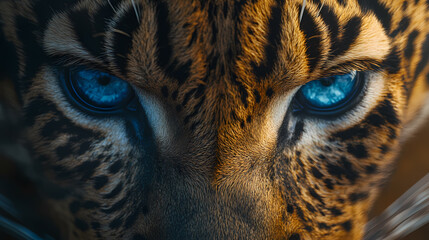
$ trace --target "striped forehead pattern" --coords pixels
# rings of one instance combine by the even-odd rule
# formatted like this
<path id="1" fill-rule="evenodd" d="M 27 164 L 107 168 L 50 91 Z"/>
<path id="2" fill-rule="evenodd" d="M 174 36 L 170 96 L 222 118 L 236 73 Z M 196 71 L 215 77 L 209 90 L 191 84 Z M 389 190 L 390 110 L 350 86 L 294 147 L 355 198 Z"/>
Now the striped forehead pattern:
<path id="1" fill-rule="evenodd" d="M 232 114 L 216 109 L 222 115 L 217 121 L 230 121 L 230 116 L 238 115 L 241 125 L 245 124 L 248 116 L 242 111 L 251 111 L 262 99 L 271 97 L 275 92 L 282 94 L 301 85 L 309 80 L 335 73 L 346 72 L 349 68 L 368 70 L 385 65 L 395 71 L 399 67 L 395 65 L 398 56 L 394 48 L 387 57 L 389 40 L 383 33 L 391 25 L 377 19 L 379 9 L 365 2 L 344 4 L 333 1 L 325 4 L 310 2 L 304 6 L 298 1 L 217 2 L 213 1 L 192 2 L 184 5 L 179 2 L 145 2 L 113 1 L 96 4 L 82 2 L 71 7 L 66 4 L 68 12 L 60 14 L 46 22 L 47 29 L 44 33 L 44 47 L 50 56 L 75 63 L 80 61 L 113 72 L 145 90 L 161 95 L 175 102 L 177 112 L 186 107 L 185 123 L 196 129 L 197 121 L 190 121 L 200 110 L 201 106 L 208 106 L 204 100 L 205 96 L 214 96 L 216 102 L 223 102 L 234 107 Z M 370 44 L 377 44 L 379 51 L 367 51 Z M 42 1 L 39 8 L 45 8 L 47 3 Z M 57 28 L 65 29 L 63 33 L 52 30 Z M 42 16 L 47 17 L 46 10 Z M 401 31 L 399 27 L 394 34 Z"/>

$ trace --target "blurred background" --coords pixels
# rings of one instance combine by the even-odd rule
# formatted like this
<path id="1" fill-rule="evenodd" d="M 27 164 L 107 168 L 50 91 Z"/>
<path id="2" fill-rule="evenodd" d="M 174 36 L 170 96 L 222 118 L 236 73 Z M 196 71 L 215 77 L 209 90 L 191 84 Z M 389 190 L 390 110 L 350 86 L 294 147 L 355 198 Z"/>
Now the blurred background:
<path id="1" fill-rule="evenodd" d="M 399 197 L 424 176 L 429 173 L 429 121 L 424 126 L 424 127 L 418 130 L 404 145 L 397 163 L 396 169 L 392 177 L 381 193 L 374 207 L 371 215 L 374 216 L 378 215 L 382 212 Z M 429 224 L 426 225 L 405 238 L 404 240 L 429 240 Z"/>

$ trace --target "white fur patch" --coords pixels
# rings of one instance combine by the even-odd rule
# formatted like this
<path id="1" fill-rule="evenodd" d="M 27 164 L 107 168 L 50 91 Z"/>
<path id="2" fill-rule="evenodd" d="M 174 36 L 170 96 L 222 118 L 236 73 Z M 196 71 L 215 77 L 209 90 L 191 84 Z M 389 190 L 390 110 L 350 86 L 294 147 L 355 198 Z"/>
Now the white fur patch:
<path id="1" fill-rule="evenodd" d="M 173 131 L 172 131 L 170 122 L 168 118 L 167 113 L 165 109 L 162 105 L 156 98 L 149 95 L 139 90 L 135 89 L 138 96 L 141 104 L 144 109 L 149 122 L 153 130 L 158 143 L 165 146 L 171 143 L 172 139 Z"/>

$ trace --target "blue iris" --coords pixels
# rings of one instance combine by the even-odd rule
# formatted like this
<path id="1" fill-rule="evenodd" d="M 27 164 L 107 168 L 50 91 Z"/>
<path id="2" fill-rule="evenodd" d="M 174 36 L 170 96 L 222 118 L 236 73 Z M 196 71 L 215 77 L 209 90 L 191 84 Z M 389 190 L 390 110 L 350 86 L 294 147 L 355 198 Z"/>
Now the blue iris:
<path id="1" fill-rule="evenodd" d="M 71 82 L 79 98 L 92 107 L 106 109 L 118 107 L 128 100 L 129 100 L 133 92 L 129 84 L 121 79 L 106 73 L 94 70 L 84 69 L 72 71 L 70 73 Z"/>
<path id="2" fill-rule="evenodd" d="M 309 82 L 300 89 L 302 96 L 308 104 L 315 108 L 326 109 L 335 107 L 343 103 L 349 99 L 353 93 L 356 86 L 357 76 L 357 71 L 353 71 L 349 73 L 344 75 L 337 75 L 326 78 L 324 78 Z"/>

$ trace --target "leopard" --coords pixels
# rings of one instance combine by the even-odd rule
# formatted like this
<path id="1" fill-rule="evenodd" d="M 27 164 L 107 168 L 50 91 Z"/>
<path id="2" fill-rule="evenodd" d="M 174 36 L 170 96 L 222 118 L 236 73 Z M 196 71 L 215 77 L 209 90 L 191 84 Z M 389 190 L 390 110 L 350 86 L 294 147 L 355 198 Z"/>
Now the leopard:
<path id="1" fill-rule="evenodd" d="M 19 115 L 20 138 L 30 157 L 29 165 L 35 176 L 29 178 L 36 190 L 26 200 L 36 204 L 51 226 L 46 230 L 53 238 L 61 239 L 363 239 L 371 207 L 394 169 L 402 143 L 414 133 L 429 114 L 429 2 L 419 0 L 103 0 L 1 0 L 0 8 L 1 99 Z"/>

